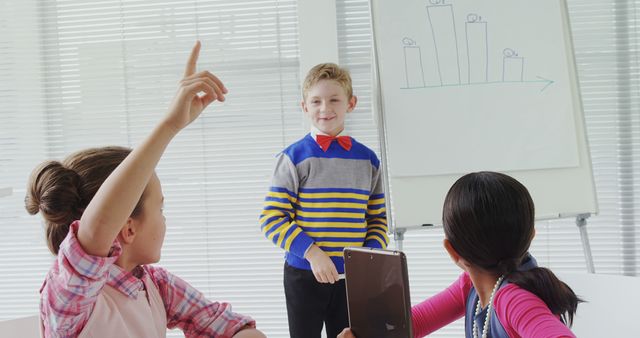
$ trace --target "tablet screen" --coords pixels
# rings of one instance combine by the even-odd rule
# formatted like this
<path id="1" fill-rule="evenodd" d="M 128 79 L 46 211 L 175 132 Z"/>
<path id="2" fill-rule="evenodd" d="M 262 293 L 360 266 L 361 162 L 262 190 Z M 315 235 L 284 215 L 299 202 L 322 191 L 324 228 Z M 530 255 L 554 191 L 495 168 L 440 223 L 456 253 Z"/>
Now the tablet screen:
<path id="1" fill-rule="evenodd" d="M 345 262 L 345 271 L 349 317 L 351 329 L 357 338 L 405 338 L 412 337 L 410 302 L 406 260 L 405 256 L 401 251 L 381 250 L 366 248 L 346 248 L 344 252 Z"/>

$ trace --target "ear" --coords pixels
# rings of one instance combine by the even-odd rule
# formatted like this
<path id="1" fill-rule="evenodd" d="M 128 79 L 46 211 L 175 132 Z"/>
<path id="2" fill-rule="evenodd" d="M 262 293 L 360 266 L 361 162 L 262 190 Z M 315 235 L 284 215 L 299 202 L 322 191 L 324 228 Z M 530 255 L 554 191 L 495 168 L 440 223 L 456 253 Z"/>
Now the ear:
<path id="1" fill-rule="evenodd" d="M 347 112 L 349 112 L 353 111 L 357 103 L 357 97 L 354 95 L 349 99 Z"/>
<path id="2" fill-rule="evenodd" d="M 469 271 L 470 266 L 468 262 L 462 257 L 460 256 L 456 250 L 451 244 L 449 240 L 445 238 L 443 241 L 443 244 L 450 257 L 455 264 L 463 270 L 465 271 Z"/>
<path id="3" fill-rule="evenodd" d="M 301 107 L 304 113 L 307 113 L 308 111 L 305 100 L 303 99 L 301 102 Z"/>
<path id="4" fill-rule="evenodd" d="M 123 245 L 124 244 L 129 244 L 133 243 L 134 240 L 137 233 L 137 229 L 135 225 L 135 220 L 134 220 L 130 217 L 129 216 L 126 223 L 122 228 L 119 233 L 119 237 Z"/>
<path id="5" fill-rule="evenodd" d="M 534 225 L 529 241 L 529 245 L 531 245 L 531 243 L 535 238 L 537 234 L 537 232 L 535 227 Z"/>
<path id="6" fill-rule="evenodd" d="M 445 249 L 454 263 L 458 264 L 459 260 L 460 260 L 460 256 L 455 249 L 451 244 L 449 240 L 445 238 L 443 241 L 443 245 Z"/>

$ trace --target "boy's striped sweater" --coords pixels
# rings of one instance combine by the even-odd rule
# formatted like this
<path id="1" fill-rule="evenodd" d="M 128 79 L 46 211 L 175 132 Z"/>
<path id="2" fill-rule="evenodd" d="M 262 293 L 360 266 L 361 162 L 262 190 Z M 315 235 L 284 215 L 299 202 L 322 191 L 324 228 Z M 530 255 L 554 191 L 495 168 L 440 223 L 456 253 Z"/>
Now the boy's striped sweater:
<path id="1" fill-rule="evenodd" d="M 311 135 L 307 134 L 304 138 L 292 144 L 279 154 L 270 189 L 265 199 L 264 206 L 260 219 L 261 228 L 265 236 L 286 251 L 286 259 L 289 265 L 302 269 L 311 270 L 309 263 L 304 257 L 305 252 L 314 243 L 327 253 L 334 263 L 339 273 L 344 273 L 343 248 L 351 246 L 364 246 L 384 249 L 388 243 L 385 202 L 380 169 L 380 163 L 374 152 L 352 138 L 352 148 L 348 151 L 344 149 L 336 142 L 332 142 L 327 151 L 323 152 Z"/>

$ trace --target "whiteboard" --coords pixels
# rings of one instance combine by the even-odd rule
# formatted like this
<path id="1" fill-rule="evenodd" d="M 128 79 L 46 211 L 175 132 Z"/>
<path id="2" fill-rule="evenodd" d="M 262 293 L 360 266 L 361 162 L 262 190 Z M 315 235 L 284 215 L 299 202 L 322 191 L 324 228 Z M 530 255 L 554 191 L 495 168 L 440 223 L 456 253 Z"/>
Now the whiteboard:
<path id="1" fill-rule="evenodd" d="M 537 220 L 597 213 L 597 205 L 574 58 L 566 2 L 559 0 L 496 0 L 490 1 L 464 0 L 404 0 L 401 7 L 395 1 L 371 0 L 371 11 L 374 39 L 377 104 L 386 173 L 385 177 L 391 203 L 392 225 L 401 227 L 441 223 L 442 204 L 447 191 L 456 179 L 468 172 L 487 170 L 507 173 L 527 186 L 535 202 Z"/>

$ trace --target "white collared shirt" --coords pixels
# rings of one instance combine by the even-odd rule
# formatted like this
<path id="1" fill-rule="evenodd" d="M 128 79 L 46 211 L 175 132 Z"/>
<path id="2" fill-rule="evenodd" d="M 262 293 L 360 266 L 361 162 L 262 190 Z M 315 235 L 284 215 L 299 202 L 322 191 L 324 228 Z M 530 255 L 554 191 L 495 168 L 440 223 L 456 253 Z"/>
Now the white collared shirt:
<path id="1" fill-rule="evenodd" d="M 325 135 L 329 136 L 328 134 L 324 133 L 314 126 L 311 126 L 310 133 L 311 137 L 315 140 L 317 139 L 316 136 L 319 135 Z M 341 136 L 349 136 L 345 126 L 341 132 L 336 135 L 336 137 Z"/>

